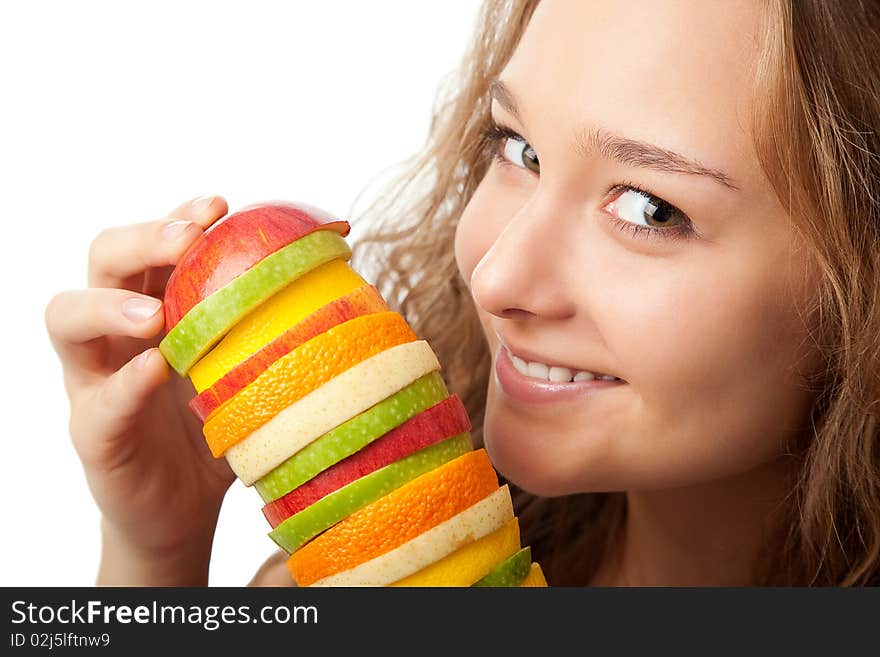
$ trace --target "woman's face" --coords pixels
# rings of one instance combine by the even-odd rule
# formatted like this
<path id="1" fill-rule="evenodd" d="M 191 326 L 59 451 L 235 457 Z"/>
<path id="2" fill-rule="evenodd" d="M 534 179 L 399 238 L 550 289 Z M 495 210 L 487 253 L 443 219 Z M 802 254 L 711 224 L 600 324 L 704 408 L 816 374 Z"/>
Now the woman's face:
<path id="1" fill-rule="evenodd" d="M 641 490 L 684 486 L 740 474 L 775 460 L 806 427 L 813 398 L 800 381 L 816 366 L 798 310 L 816 293 L 815 276 L 804 249 L 760 169 L 749 128 L 754 99 L 752 66 L 757 56 L 758 3 L 689 1 L 601 2 L 542 0 L 493 93 L 492 118 L 515 134 L 497 137 L 497 156 L 460 219 L 454 244 L 458 266 L 474 297 L 493 358 L 483 435 L 486 448 L 501 473 L 531 492 L 546 495 L 605 490 Z M 567 381 L 580 371 L 612 375 L 622 380 L 549 383 L 545 373 Z M 505 353 L 505 346 L 524 361 L 548 365 L 526 365 L 528 377 L 518 373 Z"/>

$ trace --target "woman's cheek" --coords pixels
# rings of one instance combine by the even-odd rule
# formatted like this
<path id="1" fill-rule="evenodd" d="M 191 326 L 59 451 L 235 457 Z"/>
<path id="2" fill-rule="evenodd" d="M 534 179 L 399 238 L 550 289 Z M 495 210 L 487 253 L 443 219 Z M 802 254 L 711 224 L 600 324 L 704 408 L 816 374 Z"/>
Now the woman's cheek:
<path id="1" fill-rule="evenodd" d="M 498 165 L 492 165 L 487 171 L 461 215 L 456 228 L 454 243 L 456 262 L 463 278 L 469 287 L 473 271 L 492 246 L 500 233 L 526 200 L 528 191 L 521 188 L 512 187 L 503 180 L 502 172 L 497 170 Z"/>

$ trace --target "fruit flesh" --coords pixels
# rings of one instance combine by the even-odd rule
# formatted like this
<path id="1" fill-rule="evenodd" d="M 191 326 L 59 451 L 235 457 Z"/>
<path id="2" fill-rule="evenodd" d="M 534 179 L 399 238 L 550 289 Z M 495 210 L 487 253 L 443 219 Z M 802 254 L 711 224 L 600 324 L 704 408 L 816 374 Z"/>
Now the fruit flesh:
<path id="1" fill-rule="evenodd" d="M 504 485 L 452 517 L 434 526 L 395 548 L 344 571 L 333 574 L 311 583 L 312 586 L 386 586 L 416 573 L 454 552 L 463 546 L 481 538 L 500 528 L 513 517 L 513 508 L 508 486 Z"/>
<path id="2" fill-rule="evenodd" d="M 484 576 L 496 565 L 518 550 L 520 546 L 520 532 L 517 518 L 511 518 L 501 527 L 481 538 L 469 543 L 452 553 L 411 575 L 389 585 L 395 587 L 461 587 L 470 586 Z"/>
<path id="3" fill-rule="evenodd" d="M 319 437 L 403 388 L 425 374 L 440 369 L 439 360 L 425 340 L 418 340 L 387 349 L 348 369 L 285 409 L 247 437 L 227 450 L 225 456 L 232 470 L 247 487 Z"/>
<path id="4" fill-rule="evenodd" d="M 281 498 L 264 506 L 263 513 L 274 529 L 287 518 L 301 511 L 318 500 L 351 483 L 369 474 L 392 464 L 432 445 L 454 436 L 466 433 L 471 427 L 464 408 L 457 396 L 451 397 L 423 412 L 288 493 Z"/>
<path id="5" fill-rule="evenodd" d="M 294 552 L 313 537 L 359 510 L 424 474 L 429 472 L 470 451 L 472 447 L 470 435 L 466 433 L 439 442 L 365 476 L 324 497 L 298 513 L 288 518 L 268 534 L 277 544 L 289 553 Z"/>
<path id="6" fill-rule="evenodd" d="M 334 218 L 328 213 L 304 204 L 276 202 L 249 206 L 226 216 L 213 224 L 181 255 L 166 285 L 164 299 L 165 328 L 168 332 L 197 304 L 242 274 L 267 256 L 308 234 L 320 229 L 336 231 L 342 238 L 350 233 L 348 222 Z"/>
<path id="7" fill-rule="evenodd" d="M 371 285 L 365 285 L 335 300 L 312 313 L 227 372 L 209 388 L 202 391 L 189 404 L 190 409 L 204 422 L 223 404 L 254 380 L 280 358 L 317 335 L 337 325 L 359 316 L 388 310 L 377 289 Z M 194 365 L 193 372 L 207 356 Z"/>
<path id="8" fill-rule="evenodd" d="M 495 567 L 485 576 L 473 584 L 474 587 L 510 587 L 517 586 L 528 574 L 531 562 L 531 548 L 527 546 L 514 553 Z"/>
<path id="9" fill-rule="evenodd" d="M 442 378 L 438 372 L 430 372 L 399 391 L 325 434 L 306 446 L 256 482 L 254 487 L 264 502 L 270 502 L 279 498 L 334 464 L 349 456 L 424 410 L 446 398 L 448 391 Z"/>
<path id="10" fill-rule="evenodd" d="M 181 318 L 160 342 L 159 347 L 168 362 L 181 376 L 185 376 L 193 365 L 241 318 L 292 280 L 315 267 L 337 258 L 350 259 L 351 250 L 347 243 L 338 233 L 328 230 L 316 230 L 271 254 L 194 306 Z"/>
<path id="11" fill-rule="evenodd" d="M 525 578 L 520 582 L 519 587 L 549 587 L 539 563 L 533 562 L 531 565 L 529 572 Z"/>
<path id="12" fill-rule="evenodd" d="M 190 369 L 189 376 L 196 390 L 200 393 L 211 386 L 233 368 L 311 314 L 365 284 L 364 280 L 352 270 L 345 260 L 334 259 L 319 266 L 295 279 L 246 315 L 207 353 Z"/>
<path id="13" fill-rule="evenodd" d="M 281 411 L 350 368 L 389 348 L 417 340 L 417 336 L 398 312 L 389 311 L 357 317 L 317 335 L 276 361 L 259 376 L 215 412 L 204 425 L 203 432 L 214 457 L 221 456 L 231 446 L 239 442 L 273 418 Z"/>
<path id="14" fill-rule="evenodd" d="M 347 517 L 291 555 L 287 562 L 289 569 L 298 583 L 304 586 L 328 576 L 355 566 L 393 549 L 457 514 L 498 489 L 497 476 L 484 449 L 468 452 L 451 461 L 420 476 Z"/>

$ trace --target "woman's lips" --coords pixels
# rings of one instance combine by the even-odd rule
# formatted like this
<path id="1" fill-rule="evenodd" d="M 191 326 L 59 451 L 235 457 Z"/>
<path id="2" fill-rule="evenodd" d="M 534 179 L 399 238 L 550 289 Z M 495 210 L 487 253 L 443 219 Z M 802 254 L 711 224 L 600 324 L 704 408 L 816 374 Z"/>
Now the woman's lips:
<path id="1" fill-rule="evenodd" d="M 525 376 L 516 369 L 511 361 L 509 352 L 505 346 L 499 343 L 496 353 L 495 364 L 495 371 L 499 386 L 503 393 L 515 400 L 526 403 L 542 403 L 555 402 L 579 398 L 606 389 L 626 385 L 626 381 L 618 380 L 612 381 L 595 379 L 570 382 L 553 382 Z"/>

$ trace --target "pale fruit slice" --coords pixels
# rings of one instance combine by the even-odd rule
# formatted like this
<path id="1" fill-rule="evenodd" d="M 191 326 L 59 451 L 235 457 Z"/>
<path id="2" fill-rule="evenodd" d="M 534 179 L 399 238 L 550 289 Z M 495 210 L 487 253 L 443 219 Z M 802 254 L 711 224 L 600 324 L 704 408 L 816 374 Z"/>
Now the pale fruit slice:
<path id="1" fill-rule="evenodd" d="M 529 571 L 531 562 L 531 550 L 528 546 L 521 549 L 497 565 L 484 577 L 473 584 L 474 587 L 515 587 L 525 578 Z"/>
<path id="2" fill-rule="evenodd" d="M 189 407 L 203 423 L 221 406 L 258 377 L 275 362 L 307 341 L 337 325 L 363 315 L 388 311 L 387 305 L 375 285 L 364 285 L 326 304 L 297 323 L 259 350 L 234 366 L 212 385 L 201 392 L 189 402 Z M 202 358 L 193 369 L 198 366 L 206 359 Z"/>
<path id="3" fill-rule="evenodd" d="M 465 433 L 441 441 L 360 478 L 315 502 L 301 511 L 289 517 L 268 534 L 271 538 L 290 554 L 315 536 L 360 509 L 421 475 L 442 465 L 472 449 L 470 433 Z"/>
<path id="4" fill-rule="evenodd" d="M 417 572 L 450 554 L 469 542 L 483 537 L 500 528 L 513 517 L 513 509 L 508 486 L 505 484 L 466 509 L 392 550 L 350 569 L 323 578 L 312 583 L 311 586 L 387 586 Z"/>
<path id="5" fill-rule="evenodd" d="M 520 532 L 517 518 L 511 518 L 499 529 L 460 548 L 454 552 L 411 575 L 391 584 L 394 587 L 467 587 L 486 575 L 494 566 L 516 552 L 520 547 Z"/>
<path id="6" fill-rule="evenodd" d="M 289 328 L 313 312 L 366 283 L 343 259 L 334 259 L 300 276 L 242 318 L 225 336 L 218 344 L 191 368 L 189 375 L 196 391 L 200 393 L 213 384 L 239 363 L 279 336 Z"/>
<path id="7" fill-rule="evenodd" d="M 264 515 L 274 529 L 291 516 L 297 514 L 324 497 L 372 473 L 444 440 L 470 431 L 471 427 L 465 407 L 457 395 L 453 395 L 419 414 L 281 497 L 263 507 Z"/>
<path id="8" fill-rule="evenodd" d="M 227 450 L 225 456 L 236 476 L 248 486 L 325 433 L 395 393 L 425 374 L 440 369 L 439 361 L 426 340 L 417 340 L 389 348 L 351 367 L 284 409 L 244 439 Z"/>
<path id="9" fill-rule="evenodd" d="M 317 335 L 279 359 L 219 408 L 204 424 L 203 433 L 214 457 L 220 456 L 232 445 L 241 441 L 284 409 L 345 371 L 379 353 L 395 346 L 416 341 L 417 337 L 402 315 L 393 310 L 359 316 Z"/>
<path id="10" fill-rule="evenodd" d="M 351 250 L 347 242 L 335 231 L 323 229 L 313 232 L 274 252 L 191 308 L 174 326 L 160 342 L 159 347 L 169 364 L 183 377 L 192 366 L 245 315 L 294 279 L 318 266 L 336 258 L 351 259 Z"/>
<path id="11" fill-rule="evenodd" d="M 498 477 L 485 450 L 481 448 L 466 453 L 418 477 L 352 514 L 315 538 L 288 558 L 287 567 L 299 586 L 307 586 L 321 579 L 352 568 L 392 550 L 458 514 L 498 489 Z"/>
<path id="12" fill-rule="evenodd" d="M 549 587 L 539 563 L 533 562 L 530 567 L 529 574 L 520 582 L 519 587 Z"/>
<path id="13" fill-rule="evenodd" d="M 276 500 L 341 460 L 348 457 L 421 412 L 448 397 L 448 391 L 441 375 L 435 371 L 421 377 L 398 392 L 323 435 L 288 459 L 253 485 L 265 503 Z"/>

